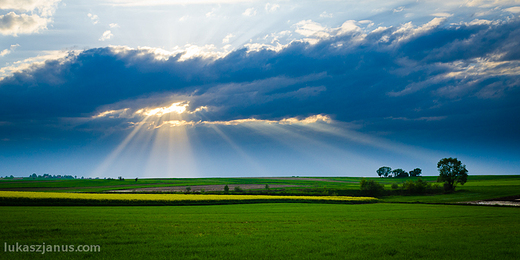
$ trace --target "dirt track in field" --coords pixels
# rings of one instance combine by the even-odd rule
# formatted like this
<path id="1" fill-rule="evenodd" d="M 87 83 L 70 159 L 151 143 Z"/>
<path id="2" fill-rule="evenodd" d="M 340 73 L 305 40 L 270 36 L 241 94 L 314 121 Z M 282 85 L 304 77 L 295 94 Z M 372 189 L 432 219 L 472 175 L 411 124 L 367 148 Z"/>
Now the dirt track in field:
<path id="1" fill-rule="evenodd" d="M 313 181 L 331 182 L 344 183 L 359 183 L 355 181 L 344 181 L 327 179 L 319 178 L 307 177 L 309 178 L 299 177 L 263 177 L 262 179 L 281 180 L 294 180 Z"/>
<path id="2" fill-rule="evenodd" d="M 191 192 L 200 191 L 203 189 L 206 191 L 223 191 L 225 186 L 226 185 L 197 185 L 193 186 L 178 186 L 160 187 L 140 188 L 134 189 L 112 190 L 108 192 L 124 193 L 139 192 L 181 192 L 186 191 L 186 188 L 189 187 L 191 188 Z M 255 189 L 265 189 L 265 184 L 231 184 L 227 186 L 229 187 L 230 191 L 234 190 L 237 186 L 244 190 Z M 294 187 L 298 187 L 301 185 L 269 185 L 269 188 L 277 188 Z"/>

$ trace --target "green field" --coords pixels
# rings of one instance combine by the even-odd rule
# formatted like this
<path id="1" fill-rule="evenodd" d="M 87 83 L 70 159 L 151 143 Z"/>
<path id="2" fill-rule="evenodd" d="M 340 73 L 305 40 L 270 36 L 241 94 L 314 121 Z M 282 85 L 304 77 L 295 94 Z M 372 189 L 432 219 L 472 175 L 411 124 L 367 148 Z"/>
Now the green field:
<path id="1" fill-rule="evenodd" d="M 244 204 L 240 205 L 141 207 L 0 207 L 2 228 L 1 240 L 8 243 L 74 245 L 100 245 L 100 252 L 83 253 L 29 253 L 1 252 L 0 258 L 6 259 L 224 259 L 419 259 L 517 259 L 520 255 L 520 234 L 519 209 L 506 207 L 460 206 L 404 204 L 374 204 L 352 205 L 328 204 L 296 204 Z"/>
<path id="2" fill-rule="evenodd" d="M 334 204 L 322 204 L 318 200 L 288 203 L 284 200 L 274 200 L 269 203 L 218 205 L 190 206 L 0 206 L 1 241 L 0 259 L 520 259 L 520 207 L 500 207 L 465 205 L 456 205 L 460 202 L 520 195 L 520 176 L 470 176 L 466 185 L 458 187 L 455 193 L 417 196 L 387 195 L 379 198 L 379 203 L 349 205 L 347 201 Z M 77 194 L 82 191 L 102 191 L 132 187 L 187 186 L 221 184 L 286 184 L 303 186 L 277 189 L 275 193 L 325 193 L 333 191 L 359 192 L 359 178 L 345 177 L 321 178 L 289 178 L 279 179 L 257 178 L 177 179 L 162 179 L 126 180 L 0 180 L 0 195 L 13 194 L 12 190 L 32 191 L 31 196 L 46 196 L 56 200 L 65 197 L 87 199 L 98 197 L 125 199 L 140 198 L 146 202 L 155 197 L 218 198 L 234 198 L 231 203 L 242 203 L 239 194 L 220 195 L 148 194 Z M 14 252 L 16 243 L 20 245 L 99 245 L 100 252 Z M 391 183 L 402 183 L 403 179 L 394 178 L 374 179 L 390 190 Z M 436 177 L 424 177 L 429 181 L 435 181 Z"/>

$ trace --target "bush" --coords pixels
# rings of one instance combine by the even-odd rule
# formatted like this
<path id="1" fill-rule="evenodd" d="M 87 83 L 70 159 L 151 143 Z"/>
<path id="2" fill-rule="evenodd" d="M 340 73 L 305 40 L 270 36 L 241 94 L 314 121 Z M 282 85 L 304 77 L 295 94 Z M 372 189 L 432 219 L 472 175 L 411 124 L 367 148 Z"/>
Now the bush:
<path id="1" fill-rule="evenodd" d="M 229 188 L 227 184 L 226 184 L 224 188 L 224 193 L 227 193 L 225 194 L 229 193 Z"/>
<path id="2" fill-rule="evenodd" d="M 402 190 L 406 193 L 411 194 L 416 194 L 435 193 L 441 191 L 441 190 L 438 184 L 433 185 L 430 183 L 425 181 L 420 178 L 415 181 L 415 182 L 411 180 L 404 182 L 402 186 Z"/>
<path id="3" fill-rule="evenodd" d="M 243 188 L 242 190 L 239 186 L 235 186 L 234 191 L 237 192 L 243 192 Z"/>
<path id="4" fill-rule="evenodd" d="M 360 183 L 360 188 L 362 192 L 369 196 L 379 196 L 383 194 L 384 190 L 384 185 L 376 182 L 377 181 L 372 180 L 368 180 L 364 178 L 363 178 Z"/>
<path id="5" fill-rule="evenodd" d="M 391 186 L 392 189 L 395 190 L 399 188 L 398 184 L 397 183 L 393 183 Z"/>

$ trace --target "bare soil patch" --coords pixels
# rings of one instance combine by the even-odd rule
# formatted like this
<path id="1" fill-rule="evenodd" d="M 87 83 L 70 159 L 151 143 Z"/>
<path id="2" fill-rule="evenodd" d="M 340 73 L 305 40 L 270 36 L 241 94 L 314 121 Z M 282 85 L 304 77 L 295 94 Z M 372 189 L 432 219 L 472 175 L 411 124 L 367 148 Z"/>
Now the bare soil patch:
<path id="1" fill-rule="evenodd" d="M 193 186 L 177 186 L 161 187 L 139 188 L 134 189 L 112 190 L 107 192 L 127 193 L 138 192 L 181 192 L 186 191 L 186 188 L 189 187 L 191 188 L 191 192 L 201 191 L 203 189 L 206 191 L 223 191 L 225 186 L 226 185 L 197 185 Z M 264 189 L 266 184 L 230 184 L 228 186 L 231 192 L 237 186 L 244 190 L 255 189 Z M 302 185 L 269 185 L 269 188 L 277 188 L 294 187 L 298 187 Z"/>
<path id="2" fill-rule="evenodd" d="M 263 177 L 262 179 L 282 180 L 295 180 L 314 181 L 332 182 L 343 183 L 356 183 L 358 182 L 350 181 L 343 181 L 327 179 L 320 178 L 316 178 L 308 177 L 310 178 L 296 177 Z"/>
<path id="3" fill-rule="evenodd" d="M 516 196 L 505 197 L 488 200 L 483 200 L 466 202 L 467 204 L 482 205 L 491 205 L 510 206 L 519 206 L 520 208 L 520 194 Z"/>

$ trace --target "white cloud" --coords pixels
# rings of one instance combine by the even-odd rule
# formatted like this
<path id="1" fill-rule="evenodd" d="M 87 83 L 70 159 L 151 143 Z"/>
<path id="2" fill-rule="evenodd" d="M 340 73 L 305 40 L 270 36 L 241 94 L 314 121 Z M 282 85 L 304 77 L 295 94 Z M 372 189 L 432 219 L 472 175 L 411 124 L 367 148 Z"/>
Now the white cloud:
<path id="1" fill-rule="evenodd" d="M 158 6 L 181 5 L 204 4 L 226 4 L 246 2 L 252 2 L 249 0 L 105 0 L 106 4 L 114 6 Z"/>
<path id="2" fill-rule="evenodd" d="M 50 16 L 54 13 L 57 3 L 62 0 L 0 0 L 0 9 L 7 10 L 13 10 L 25 12 L 32 12 L 36 10 L 40 15 L 46 17 Z"/>
<path id="3" fill-rule="evenodd" d="M 520 13 L 520 6 L 514 6 L 516 7 L 511 7 L 504 10 L 512 13 Z"/>
<path id="4" fill-rule="evenodd" d="M 67 56 L 73 57 L 77 53 L 68 51 L 43 51 L 42 54 L 35 57 L 27 58 L 27 59 L 15 62 L 12 65 L 0 68 L 0 81 L 6 76 L 13 75 L 11 74 L 42 65 L 48 60 L 60 60 L 60 62 Z"/>
<path id="5" fill-rule="evenodd" d="M 215 16 L 215 12 L 217 11 L 217 8 L 212 8 L 212 10 L 210 12 L 206 13 L 206 17 L 211 17 Z"/>
<path id="6" fill-rule="evenodd" d="M 88 13 L 87 16 L 92 20 L 93 24 L 97 24 L 99 22 L 99 18 L 98 16 L 94 14 Z"/>
<path id="7" fill-rule="evenodd" d="M 156 129 L 167 126 L 171 127 L 188 126 L 221 125 L 233 126 L 240 125 L 259 125 L 263 124 L 272 125 L 292 125 L 296 124 L 301 125 L 306 125 L 320 123 L 331 123 L 332 119 L 326 115 L 317 114 L 319 115 L 314 115 L 304 118 L 299 118 L 295 117 L 289 118 L 284 118 L 280 120 L 267 120 L 252 118 L 240 119 L 225 121 L 197 121 L 175 120 L 164 121 L 157 125 L 155 121 L 150 122 L 148 128 L 149 130 Z"/>
<path id="8" fill-rule="evenodd" d="M 257 12 L 255 8 L 249 8 L 245 10 L 242 14 L 242 15 L 247 16 L 255 16 Z"/>
<path id="9" fill-rule="evenodd" d="M 402 7 L 399 7 L 393 10 L 393 13 L 401 12 L 405 10 L 405 8 L 401 6 Z"/>
<path id="10" fill-rule="evenodd" d="M 231 38 L 232 38 L 236 36 L 232 34 L 227 34 L 229 35 L 226 35 L 222 41 L 222 43 L 229 43 Z"/>
<path id="11" fill-rule="evenodd" d="M 445 17 L 442 18 L 436 17 L 429 22 L 417 28 L 413 26 L 412 22 L 409 22 L 403 25 L 392 34 L 399 35 L 399 34 L 403 35 L 398 39 L 398 42 L 410 39 L 412 37 L 416 36 L 421 35 L 437 27 L 445 21 L 447 21 Z"/>
<path id="12" fill-rule="evenodd" d="M 184 15 L 186 16 L 181 16 L 183 17 L 179 18 L 179 21 L 185 21 L 189 18 L 191 17 L 188 15 Z"/>
<path id="13" fill-rule="evenodd" d="M 274 4 L 268 3 L 265 6 L 265 10 L 269 13 L 277 11 L 280 7 L 278 4 Z"/>
<path id="14" fill-rule="evenodd" d="M 345 22 L 342 25 L 339 29 L 338 34 L 343 34 L 357 32 L 361 32 L 361 31 L 360 27 L 356 25 L 356 21 L 354 20 L 349 20 Z"/>
<path id="15" fill-rule="evenodd" d="M 106 30 L 108 31 L 105 31 L 99 40 L 100 41 L 102 41 L 109 40 L 113 35 L 110 30 Z"/>
<path id="16" fill-rule="evenodd" d="M 120 26 L 116 23 L 110 23 L 109 26 L 111 28 L 119 28 Z"/>
<path id="17" fill-rule="evenodd" d="M 15 45 L 11 45 L 9 49 L 4 49 L 4 50 L 0 52 L 0 57 L 2 57 L 6 55 L 7 55 L 13 51 L 18 47 L 21 45 L 17 44 Z"/>
<path id="18" fill-rule="evenodd" d="M 10 53 L 12 51 L 9 49 L 4 49 L 4 50 L 0 52 L 0 57 L 2 57 Z"/>
<path id="19" fill-rule="evenodd" d="M 479 19 L 475 19 L 468 23 L 464 23 L 467 25 L 473 26 L 474 25 L 489 25 L 493 23 L 493 22 L 489 20 Z"/>
<path id="20" fill-rule="evenodd" d="M 449 13 L 443 12 L 439 13 L 435 13 L 431 14 L 431 16 L 440 17 L 450 17 L 454 15 Z"/>
<path id="21" fill-rule="evenodd" d="M 304 20 L 294 24 L 298 27 L 296 28 L 295 32 L 302 35 L 306 37 L 312 37 L 325 38 L 330 36 L 330 29 L 324 27 L 320 24 L 312 21 L 313 20 Z"/>
<path id="22" fill-rule="evenodd" d="M 10 12 L 5 15 L 0 15 L 0 33 L 4 35 L 11 35 L 16 36 L 19 34 L 27 34 L 36 33 L 47 28 L 47 25 L 50 21 L 50 19 L 41 17 L 35 14 L 31 15 L 23 14 L 19 15 L 13 12 Z"/>
<path id="23" fill-rule="evenodd" d="M 469 0 L 467 1 L 466 1 L 465 5 L 470 6 L 485 8 L 490 8 L 498 6 L 509 6 L 518 4 L 520 2 L 517 0 Z"/>
<path id="24" fill-rule="evenodd" d="M 333 14 L 329 13 L 328 14 L 325 10 L 324 12 L 320 14 L 320 17 L 325 18 L 332 18 L 333 16 Z"/>

